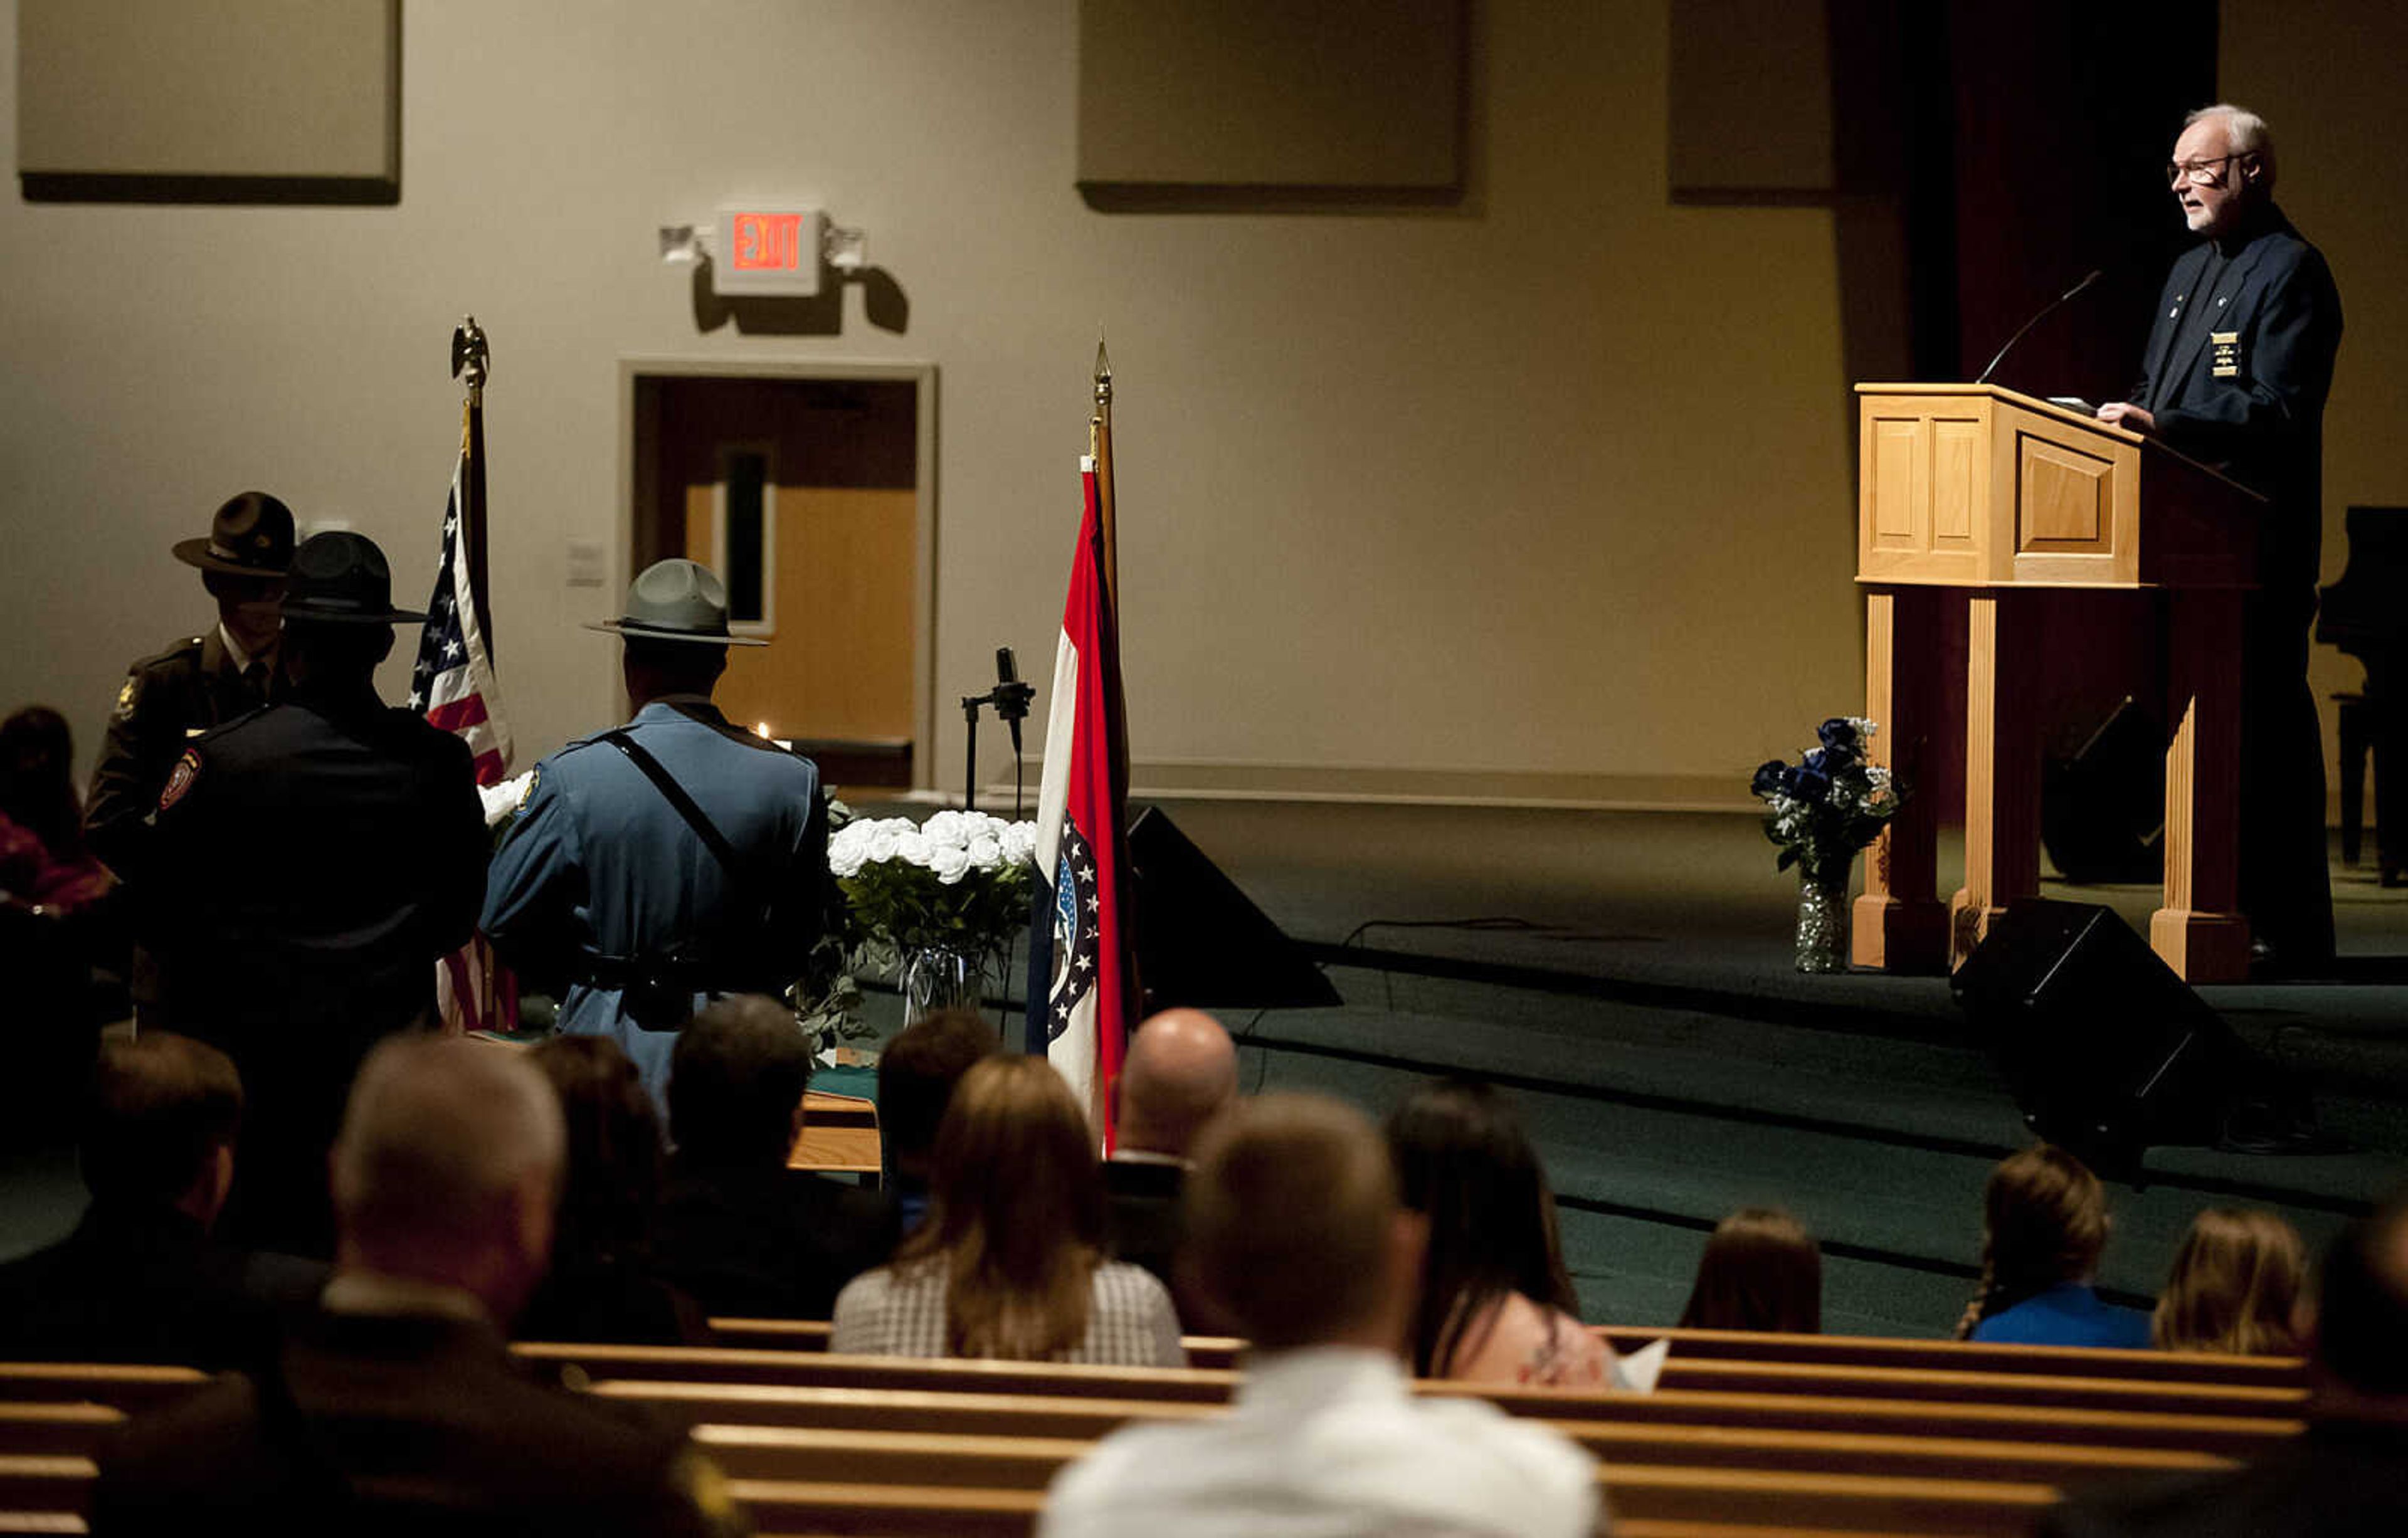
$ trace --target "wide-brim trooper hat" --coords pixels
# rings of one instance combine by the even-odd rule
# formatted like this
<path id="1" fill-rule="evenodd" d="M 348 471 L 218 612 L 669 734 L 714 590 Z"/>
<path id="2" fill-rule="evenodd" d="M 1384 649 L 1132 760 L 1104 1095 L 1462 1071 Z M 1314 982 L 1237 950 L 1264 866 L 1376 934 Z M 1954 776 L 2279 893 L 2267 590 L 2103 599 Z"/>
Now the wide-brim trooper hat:
<path id="1" fill-rule="evenodd" d="M 178 541 L 171 549 L 177 560 L 206 571 L 256 578 L 280 577 L 286 574 L 294 550 L 294 519 L 288 506 L 274 496 L 261 491 L 248 490 L 224 502 L 213 516 L 208 536 Z"/>
<path id="2" fill-rule="evenodd" d="M 424 623 L 425 613 L 395 609 L 391 605 L 389 566 L 380 548 L 366 536 L 347 531 L 331 531 L 311 536 L 294 550 L 280 607 L 287 623 Z"/>
<path id="3" fill-rule="evenodd" d="M 767 646 L 765 638 L 735 635 L 729 633 L 728 604 L 724 584 L 710 568 L 690 560 L 675 558 L 658 562 L 639 575 L 630 587 L 623 618 L 591 623 L 585 628 L 615 633 L 627 638 L 727 646 Z"/>

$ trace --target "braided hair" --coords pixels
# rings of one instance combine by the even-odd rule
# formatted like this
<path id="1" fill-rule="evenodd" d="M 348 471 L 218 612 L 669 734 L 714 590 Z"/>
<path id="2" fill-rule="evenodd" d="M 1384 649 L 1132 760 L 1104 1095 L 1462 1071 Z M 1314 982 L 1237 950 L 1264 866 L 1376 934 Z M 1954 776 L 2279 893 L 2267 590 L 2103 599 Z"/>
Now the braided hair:
<path id="1" fill-rule="evenodd" d="M 1956 1339 L 1969 1338 L 1982 1322 L 2064 1281 L 2083 1281 L 2095 1273 L 2108 1232 L 2108 1218 L 2103 1188 L 2096 1176 L 2072 1154 L 2044 1142 L 2009 1156 L 1993 1170 L 1985 1189 L 1985 1226 L 1980 1283 L 1954 1332 Z"/>

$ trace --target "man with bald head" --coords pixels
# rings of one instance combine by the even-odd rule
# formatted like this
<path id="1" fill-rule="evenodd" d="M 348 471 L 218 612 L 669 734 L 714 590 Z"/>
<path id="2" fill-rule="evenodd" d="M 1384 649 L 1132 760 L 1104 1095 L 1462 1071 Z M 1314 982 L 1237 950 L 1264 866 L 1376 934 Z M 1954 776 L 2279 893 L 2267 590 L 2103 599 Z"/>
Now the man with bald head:
<path id="1" fill-rule="evenodd" d="M 2273 201 L 2276 164 L 2272 134 L 2255 112 L 2223 103 L 2189 114 L 2165 172 L 2187 228 L 2202 242 L 2175 261 L 2157 306 L 2141 381 L 2128 401 L 2100 406 L 2100 419 L 2157 438 L 2184 454 L 2210 464 L 2269 499 L 2258 523 L 2258 588 L 2244 602 L 2242 665 L 2240 895 L 2261 968 L 2297 973 L 2326 970 L 2334 955 L 2321 730 L 2305 672 L 2320 564 L 2322 516 L 2321 428 L 2344 321 L 2337 288 L 2321 253 L 2302 238 Z"/>
<path id="2" fill-rule="evenodd" d="M 1054 1481 L 1039 1531 L 1047 1538 L 1143 1532 L 1154 1538 L 1246 1533 L 1251 1538 L 1400 1533 L 1573 1538 L 1601 1525 L 1595 1460 L 1555 1432 L 1474 1399 L 1415 1399 L 1399 1353 L 1415 1295 L 1426 1233 L 1425 1221 L 1403 1207 L 1386 1144 L 1362 1113 L 1323 1097 L 1281 1093 L 1237 1104 L 1202 1132 L 1188 1186 L 1189 1263 L 1199 1283 L 1254 1346 L 1247 1374 L 1226 1417 L 1117 1431 Z"/>
<path id="3" fill-rule="evenodd" d="M 1203 1129 L 1236 1099 L 1238 1075 L 1235 1047 L 1216 1018 L 1199 1009 L 1177 1008 L 1154 1015 L 1133 1034 L 1118 1086 L 1119 1102 L 1114 1152 L 1103 1167 L 1108 1203 L 1106 1241 L 1113 1257 L 1140 1265 L 1174 1289 L 1182 1319 L 1195 1326 L 1210 1304 L 1180 1288 L 1175 1262 L 1181 1236 L 1181 1191 L 1193 1146 Z"/>
<path id="4" fill-rule="evenodd" d="M 510 1360 L 503 1333 L 547 1268 L 566 1152 L 561 1109 L 546 1080 L 515 1049 L 475 1040 L 412 1033 L 385 1040 L 362 1065 L 330 1162 L 339 1236 L 337 1268 L 315 1314 L 253 1377 L 227 1377 L 127 1430 L 102 1468 L 92 1526 L 99 1532 L 444 1531 L 447 1534 L 553 1531 L 710 1533 L 730 1528 L 729 1509 L 713 1472 L 674 1433 L 596 1401 L 540 1385 Z"/>

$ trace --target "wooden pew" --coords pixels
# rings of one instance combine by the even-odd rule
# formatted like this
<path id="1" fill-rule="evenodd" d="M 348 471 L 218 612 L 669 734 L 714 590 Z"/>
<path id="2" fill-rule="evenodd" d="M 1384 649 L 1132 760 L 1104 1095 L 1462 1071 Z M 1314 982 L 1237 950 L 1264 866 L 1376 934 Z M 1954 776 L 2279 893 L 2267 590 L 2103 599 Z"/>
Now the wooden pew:
<path id="1" fill-rule="evenodd" d="M 2245 1460 L 2304 1430 L 2302 1420 L 2286 1417 L 2176 1415 L 2148 1412 L 1852 1398 L 1839 1396 L 1662 1390 L 1651 1395 L 1574 1396 L 1542 1390 L 1506 1389 L 1444 1382 L 1420 1382 L 1417 1393 L 1484 1398 L 1511 1414 L 1552 1420 L 1601 1420 L 1625 1425 L 1720 1426 L 1738 1429 L 1861 1432 L 2196 1451 L 2217 1457 Z"/>
<path id="2" fill-rule="evenodd" d="M 1620 1354 L 1634 1351 L 1658 1338 L 1671 1342 L 1670 1360 L 1787 1361 L 1818 1365 L 1905 1368 L 2282 1387 L 2296 1387 L 2305 1382 L 2305 1361 L 2296 1357 L 2249 1357 L 2213 1353 L 2008 1345 L 1951 1341 L 1685 1329 L 1599 1327 L 1591 1328 Z"/>
<path id="3" fill-rule="evenodd" d="M 2302 1423 L 2292 1419 L 2139 1415 L 2114 1412 L 1909 1403 L 1793 1395 L 1664 1394 L 1583 1396 L 1531 1390 L 1486 1394 L 1512 1413 L 1622 1434 L 1692 1429 L 1954 1439 L 1982 1444 L 2052 1448 L 2100 1449 L 2157 1450 L 2214 1460 L 2246 1460 L 2300 1432 Z M 621 1379 L 593 1384 L 596 1395 L 645 1405 L 686 1422 L 1081 1438 L 1096 1438 L 1129 1421 L 1180 1419 L 1218 1413 L 1218 1406 L 1203 1403 L 1032 1394 L 871 1389 Z M 1424 1384 L 1422 1393 L 1470 1395 L 1469 1385 Z M 1572 1431 L 1584 1441 L 1607 1432 Z"/>
<path id="4" fill-rule="evenodd" d="M 886 1538 L 1020 1538 L 1034 1531 L 1043 1498 L 1042 1491 L 936 1487 L 890 1487 L 866 1483 L 731 1480 L 730 1494 L 752 1511 L 756 1531 L 767 1538 L 781 1534 L 874 1534 Z"/>
<path id="5" fill-rule="evenodd" d="M 1670 1361 L 1684 1367 L 1698 1362 L 1792 1363 L 1830 1368 L 1885 1368 L 2298 1388 L 2306 1383 L 2305 1362 L 2294 1357 L 2247 1357 L 2213 1353 L 2001 1345 L 1951 1341 L 1679 1329 L 1657 1330 L 1598 1326 L 1590 1328 L 1619 1353 L 1632 1352 L 1658 1338 L 1671 1341 Z M 713 1345 L 726 1348 L 825 1351 L 831 1326 L 824 1320 L 728 1317 L 708 1320 Z M 1220 1369 L 1237 1366 L 1248 1346 L 1241 1338 L 1189 1335 L 1183 1341 L 1191 1367 Z"/>
<path id="6" fill-rule="evenodd" d="M 2049 1486 L 2008 1482 L 1886 1478 L 1670 1467 L 1602 1467 L 1598 1473 L 1608 1501 L 1626 1533 L 1731 1533 L 1734 1530 L 1916 1534 L 1928 1538 L 2001 1538 L 2023 1533 L 2057 1495 Z M 1044 1497 L 1040 1488 L 995 1488 L 934 1480 L 917 1483 L 742 1477 L 731 1480 L 731 1493 L 749 1506 L 763 1534 L 829 1533 L 1019 1535 L 1032 1531 Z"/>
<path id="7" fill-rule="evenodd" d="M 108 1405 L 130 1415 L 178 1399 L 208 1380 L 208 1375 L 190 1367 L 88 1363 L 0 1362 L 0 1402 L 79 1402 Z"/>
<path id="8" fill-rule="evenodd" d="M 1854 1397 L 2129 1410 L 2169 1414 L 2284 1416 L 2299 1414 L 2309 1395 L 2304 1385 L 2244 1385 L 2053 1374 L 1734 1360 L 1683 1360 L 1676 1356 L 1668 1360 L 1657 1381 L 1660 1388 L 1769 1393 L 1797 1392 Z"/>
<path id="9" fill-rule="evenodd" d="M 595 1383 L 590 1391 L 598 1397 L 641 1405 L 653 1413 L 688 1425 L 706 1423 L 891 1432 L 909 1431 L 1095 1440 L 1129 1422 L 1192 1419 L 1225 1413 L 1222 1405 L 1198 1403 L 1031 1394 L 998 1394 L 622 1380 Z"/>
<path id="10" fill-rule="evenodd" d="M 652 1378 L 880 1388 L 1087 1394 L 1105 1397 L 1211 1402 L 1226 1400 L 1238 1378 L 1233 1370 L 1085 1367 L 1040 1363 L 906 1359 L 716 1348 L 526 1343 L 512 1348 L 530 1361 L 577 1370 L 576 1386 L 609 1378 Z M 1921 1369 L 1709 1360 L 1685 1363 L 1668 1361 L 1658 1390 L 1813 1396 L 1927 1403 L 2124 1411 L 2142 1414 L 2294 1418 L 2306 1403 L 2305 1388 L 2140 1381 L 2021 1373 L 1957 1373 Z"/>
<path id="11" fill-rule="evenodd" d="M 580 1388 L 607 1379 L 670 1379 L 731 1383 L 790 1384 L 890 1390 L 958 1390 L 1225 1403 L 1239 1375 L 1228 1370 L 1109 1367 L 1010 1361 L 919 1359 L 694 1347 L 520 1342 L 510 1349 L 524 1361 L 562 1373 L 564 1381 Z"/>
<path id="12" fill-rule="evenodd" d="M 126 1420 L 126 1414 L 111 1406 L 78 1402 L 38 1403 L 0 1402 L 0 1455 L 56 1455 L 92 1457 L 113 1431 Z"/>
<path id="13" fill-rule="evenodd" d="M 827 1350 L 832 1327 L 828 1321 L 731 1317 L 710 1318 L 707 1323 L 713 1346 L 726 1348 L 819 1351 Z M 1230 1337 L 1189 1335 L 1182 1338 L 1189 1367 L 1214 1369 L 1233 1369 L 1247 1347 L 1246 1341 Z"/>
<path id="14" fill-rule="evenodd" d="M 83 1517 L 88 1513 L 98 1469 L 89 1457 L 56 1455 L 0 1454 L 0 1513 L 35 1517 Z"/>
<path id="15" fill-rule="evenodd" d="M 1859 1475 L 1872 1477 L 2047 1484 L 2057 1488 L 2143 1475 L 2210 1473 L 2233 1466 L 2230 1460 L 2185 1450 L 2138 1449 L 1841 1432 L 1761 1431 L 1694 1427 L 1627 1427 L 1602 1422 L 1554 1422 L 1552 1427 L 1612 1467 L 1655 1466 Z M 1024 1431 L 968 1433 L 924 1424 L 906 1430 L 713 1423 L 695 1426 L 693 1437 L 734 1477 L 1042 1488 L 1063 1465 L 1093 1449 L 1094 1437 L 1039 1435 Z"/>

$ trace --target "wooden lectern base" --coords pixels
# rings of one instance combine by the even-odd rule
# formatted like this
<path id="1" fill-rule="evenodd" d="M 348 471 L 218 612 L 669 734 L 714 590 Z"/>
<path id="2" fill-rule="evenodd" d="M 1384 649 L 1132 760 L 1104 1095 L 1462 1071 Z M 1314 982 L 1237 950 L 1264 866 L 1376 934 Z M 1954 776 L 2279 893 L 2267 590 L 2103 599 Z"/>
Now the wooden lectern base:
<path id="1" fill-rule="evenodd" d="M 2245 916 L 2160 908 L 2152 915 L 2149 934 L 2152 948 L 2185 980 L 2193 984 L 2245 981 L 2249 971 L 2250 930 Z"/>
<path id="2" fill-rule="evenodd" d="M 1911 902 L 1871 891 L 1856 898 L 1851 912 L 1851 958 L 1853 965 L 1885 969 L 1899 975 L 1940 975 L 1949 970 L 1948 910 L 1936 900 Z"/>

